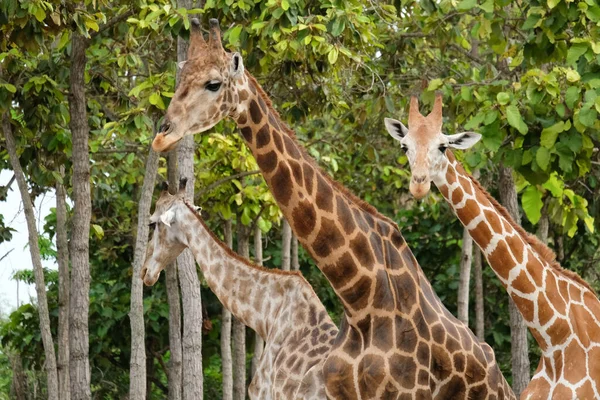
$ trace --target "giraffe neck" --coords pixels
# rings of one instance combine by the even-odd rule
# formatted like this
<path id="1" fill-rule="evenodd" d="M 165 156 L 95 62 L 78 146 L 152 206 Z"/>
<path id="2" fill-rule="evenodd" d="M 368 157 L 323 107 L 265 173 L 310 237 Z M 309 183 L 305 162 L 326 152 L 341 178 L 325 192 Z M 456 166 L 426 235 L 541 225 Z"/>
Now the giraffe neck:
<path id="1" fill-rule="evenodd" d="M 252 264 L 233 252 L 209 230 L 199 218 L 193 218 L 189 230 L 186 234 L 189 247 L 201 269 L 209 287 L 225 307 L 240 321 L 257 332 L 265 341 L 275 331 L 290 328 L 287 321 L 281 321 L 281 316 L 289 308 L 292 313 L 300 313 L 305 310 L 310 302 L 318 301 L 315 294 L 313 299 L 306 300 L 305 290 L 308 283 L 295 272 L 287 273 L 276 270 L 269 270 Z"/>
<path id="2" fill-rule="evenodd" d="M 394 249 L 391 258 L 397 269 L 408 268 L 410 277 L 418 284 L 418 265 L 394 223 L 357 198 L 323 172 L 297 142 L 294 133 L 281 120 L 255 79 L 247 75 L 247 92 L 240 95 L 241 103 L 235 118 L 242 135 L 257 161 L 259 167 L 285 218 L 289 221 L 293 231 L 302 245 L 311 255 L 319 268 L 330 282 L 344 306 L 351 325 L 357 320 L 366 316 L 369 309 L 376 302 L 378 307 L 396 308 L 395 295 L 391 289 L 373 295 L 379 282 L 389 289 L 386 266 L 389 261 L 387 251 L 392 242 Z"/>
<path id="3" fill-rule="evenodd" d="M 589 291 L 580 281 L 572 279 L 559 269 L 552 266 L 550 261 L 533 246 L 524 231 L 518 232 L 506 213 L 499 210 L 499 206 L 462 167 L 451 152 L 447 151 L 448 160 L 445 170 L 433 178 L 434 183 L 453 209 L 459 219 L 469 232 L 482 251 L 486 259 L 517 306 L 536 340 L 544 352 L 551 352 L 558 337 L 567 337 L 575 331 L 569 319 L 569 291 L 574 287 L 582 296 L 576 301 L 582 301 L 584 292 Z"/>

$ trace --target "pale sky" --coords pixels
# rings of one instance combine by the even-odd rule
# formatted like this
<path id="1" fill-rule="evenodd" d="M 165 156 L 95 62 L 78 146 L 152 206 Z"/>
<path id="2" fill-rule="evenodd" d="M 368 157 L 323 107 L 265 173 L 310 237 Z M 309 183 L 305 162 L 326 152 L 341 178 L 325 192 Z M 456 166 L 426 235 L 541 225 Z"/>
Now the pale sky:
<path id="1" fill-rule="evenodd" d="M 12 241 L 0 243 L 0 258 L 13 248 L 9 255 L 0 262 L 0 315 L 7 315 L 17 307 L 17 285 L 18 289 L 19 304 L 29 303 L 31 299 L 36 297 L 34 285 L 27 285 L 22 282 L 17 283 L 12 277 L 15 271 L 33 268 L 28 245 L 28 232 L 17 182 L 14 181 L 9 191 L 6 202 L 0 202 L 0 212 L 3 216 L 5 225 L 17 231 L 12 233 Z M 35 201 L 36 224 L 39 232 L 43 227 L 45 218 L 50 212 L 50 208 L 55 207 L 55 196 L 53 191 L 43 196 L 39 196 Z M 0 173 L 0 185 L 6 185 L 13 175 L 13 171 L 3 170 Z M 42 265 L 47 268 L 58 269 L 53 260 L 46 261 L 42 260 Z"/>

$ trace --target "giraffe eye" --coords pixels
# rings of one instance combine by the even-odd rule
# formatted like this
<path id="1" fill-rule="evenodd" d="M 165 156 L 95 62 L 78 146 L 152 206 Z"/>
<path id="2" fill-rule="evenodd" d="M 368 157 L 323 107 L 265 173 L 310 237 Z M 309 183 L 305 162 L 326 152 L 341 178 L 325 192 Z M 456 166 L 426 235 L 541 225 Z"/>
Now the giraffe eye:
<path id="1" fill-rule="evenodd" d="M 215 92 L 219 90 L 221 86 L 222 83 L 219 81 L 210 81 L 205 84 L 205 89 L 210 91 Z"/>
<path id="2" fill-rule="evenodd" d="M 445 153 L 445 152 L 447 148 L 448 147 L 444 145 L 440 145 L 439 148 L 440 152 Z"/>
<path id="3" fill-rule="evenodd" d="M 401 149 L 404 151 L 408 150 L 407 149 L 407 148 L 406 144 L 402 143 L 401 144 Z"/>
<path id="4" fill-rule="evenodd" d="M 148 225 L 150 229 L 154 229 L 156 225 L 156 222 L 150 222 L 152 223 L 148 223 L 150 224 Z"/>

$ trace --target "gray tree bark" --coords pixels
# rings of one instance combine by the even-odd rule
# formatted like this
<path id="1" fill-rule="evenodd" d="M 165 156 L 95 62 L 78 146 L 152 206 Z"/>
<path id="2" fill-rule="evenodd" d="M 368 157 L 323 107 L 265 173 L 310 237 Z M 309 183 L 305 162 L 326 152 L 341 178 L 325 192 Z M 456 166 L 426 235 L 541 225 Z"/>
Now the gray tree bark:
<path id="1" fill-rule="evenodd" d="M 232 359 L 231 339 L 232 321 L 231 313 L 224 307 L 222 309 L 221 332 L 221 336 L 220 340 L 221 346 L 222 376 L 223 388 L 222 392 L 223 396 L 222 400 L 233 400 L 233 382 Z M 224 234 L 225 232 L 225 241 L 230 249 L 233 247 L 233 241 L 232 222 L 230 219 L 225 221 Z"/>
<path id="2" fill-rule="evenodd" d="M 59 396 L 60 400 L 71 400 L 69 361 L 70 354 L 69 347 L 69 325 L 70 281 L 67 222 L 66 192 L 63 183 L 56 181 L 56 233 L 57 259 L 59 271 L 59 300 L 58 305 L 59 309 L 58 322 L 58 350 L 57 367 L 59 386 Z M 64 182 L 65 175 L 64 166 L 60 165 L 59 173 Z"/>
<path id="3" fill-rule="evenodd" d="M 233 346 L 233 396 L 234 400 L 244 400 L 246 395 L 246 354 L 245 331 L 245 326 L 237 318 L 233 318 L 232 328 Z M 249 240 L 248 229 L 244 226 L 238 217 L 237 226 L 237 253 L 244 257 L 249 258 Z"/>
<path id="4" fill-rule="evenodd" d="M 71 278 L 70 311 L 70 365 L 71 395 L 74 400 L 91 400 L 89 353 L 89 334 L 88 330 L 90 273 L 89 262 L 89 236 L 91 216 L 90 173 L 90 163 L 88 143 L 89 131 L 87 117 L 84 74 L 86 63 L 86 54 L 87 40 L 74 30 L 72 37 L 69 104 L 70 118 L 70 127 L 72 135 L 73 189 L 74 211 L 70 249 L 72 269 Z"/>
<path id="5" fill-rule="evenodd" d="M 545 201 L 544 205 L 541 211 L 541 217 L 538 223 L 538 226 L 536 234 L 541 241 L 546 244 L 548 243 L 548 239 L 550 223 L 548 213 L 548 201 Z"/>
<path id="6" fill-rule="evenodd" d="M 250 378 L 251 380 L 253 378 L 257 370 L 264 347 L 264 341 L 262 337 L 256 333 L 255 334 L 254 352 L 252 358 Z M 254 239 L 255 259 L 255 263 L 262 266 L 263 264 L 263 256 L 262 237 L 262 233 L 257 224 L 254 229 Z"/>
<path id="7" fill-rule="evenodd" d="M 476 335 L 480 340 L 484 341 L 484 299 L 483 288 L 482 265 L 482 254 L 480 249 L 477 246 L 474 250 L 474 264 L 475 286 L 475 331 Z"/>
<path id="8" fill-rule="evenodd" d="M 182 368 L 183 362 L 181 334 L 181 308 L 178 277 L 177 264 L 173 263 L 165 268 L 167 295 L 169 306 L 169 339 L 170 357 L 168 371 L 168 400 L 182 400 Z M 173 194 L 177 190 L 179 183 L 177 168 L 177 156 L 175 152 L 171 152 L 168 157 L 168 176 L 170 190 Z"/>
<path id="9" fill-rule="evenodd" d="M 43 346 L 46 360 L 45 367 L 47 375 L 48 399 L 53 400 L 58 400 L 58 380 L 55 349 L 53 339 L 51 333 L 50 322 L 44 277 L 39 248 L 38 243 L 38 235 L 32 201 L 28 189 L 24 174 L 20 164 L 16 149 L 16 144 L 12 133 L 12 129 L 7 112 L 2 114 L 2 127 L 6 142 L 6 146 L 9 156 L 10 162 L 16 178 L 22 201 L 28 229 L 28 241 L 32 262 L 34 269 L 35 284 L 38 302 L 38 310 L 40 322 L 40 328 Z"/>
<path id="10" fill-rule="evenodd" d="M 463 228 L 463 238 L 460 268 L 460 273 L 458 291 L 458 298 L 457 302 L 458 304 L 458 319 L 468 326 L 469 316 L 469 296 L 470 276 L 473 251 L 473 240 L 467 228 Z"/>
<path id="11" fill-rule="evenodd" d="M 283 219 L 282 228 L 282 262 L 281 269 L 287 271 L 291 270 L 291 248 L 292 234 L 291 227 L 285 218 Z"/>
<path id="12" fill-rule="evenodd" d="M 140 274 L 145 258 L 148 240 L 150 211 L 158 166 L 159 155 L 150 148 L 146 162 L 146 168 L 138 208 L 137 234 L 132 269 L 131 299 L 129 316 L 131 328 L 130 386 L 129 393 L 129 400 L 145 400 L 147 387 L 146 370 L 145 329 L 143 311 L 143 284 Z"/>
<path id="13" fill-rule="evenodd" d="M 27 378 L 23 371 L 22 363 L 22 359 L 19 353 L 13 352 L 9 350 L 7 354 L 10 362 L 12 370 L 11 393 L 14 399 L 15 400 L 27 400 Z"/>
<path id="14" fill-rule="evenodd" d="M 526 387 L 530 380 L 530 362 L 528 356 L 528 352 L 527 329 L 525 325 L 524 320 L 513 301 L 509 298 L 509 308 L 511 332 L 511 345 L 513 386 L 513 390 L 518 398 Z M 512 169 L 507 167 L 501 166 L 499 170 L 499 186 L 500 202 L 508 211 L 517 224 L 520 224 L 520 215 L 518 205 L 518 201 L 515 184 L 512 175 Z"/>
<path id="15" fill-rule="evenodd" d="M 291 269 L 294 271 L 299 271 L 299 267 L 298 248 L 298 241 L 297 237 L 294 235 L 292 236 L 291 251 Z"/>

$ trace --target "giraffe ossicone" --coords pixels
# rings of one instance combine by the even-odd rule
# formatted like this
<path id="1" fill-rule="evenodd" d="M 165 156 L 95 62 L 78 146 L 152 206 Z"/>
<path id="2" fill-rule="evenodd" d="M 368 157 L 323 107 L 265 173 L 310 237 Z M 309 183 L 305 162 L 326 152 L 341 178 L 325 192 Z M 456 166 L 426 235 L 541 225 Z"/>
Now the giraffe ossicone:
<path id="1" fill-rule="evenodd" d="M 600 301 L 589 285 L 574 272 L 562 269 L 555 259 L 555 255 L 548 247 L 515 223 L 507 211 L 471 176 L 445 147 L 467 148 L 479 141 L 480 135 L 471 133 L 448 136 L 442 134 L 442 97 L 437 95 L 432 113 L 426 117 L 420 114 L 416 98 L 411 99 L 407 129 L 400 121 L 386 119 L 386 127 L 391 135 L 400 142 L 407 154 L 412 173 L 411 192 L 417 197 L 422 197 L 430 188 L 424 184 L 433 181 L 482 251 L 488 262 L 514 301 L 542 352 L 540 363 L 529 385 L 521 395 L 521 399 L 600 399 Z M 427 178 L 416 183 L 413 192 L 413 182 L 417 174 Z"/>
<path id="2" fill-rule="evenodd" d="M 326 310 L 306 280 L 299 273 L 267 269 L 252 263 L 233 252 L 209 230 L 196 208 L 185 199 L 185 188 L 173 196 L 165 190 L 157 201 L 151 221 L 155 228 L 149 243 L 141 277 L 146 285 L 153 285 L 164 268 L 169 264 L 186 248 L 190 249 L 202 271 L 209 286 L 222 303 L 235 317 L 254 330 L 265 340 L 265 346 L 255 375 L 248 389 L 249 398 L 259 400 L 280 399 L 325 400 L 326 396 L 322 366 L 338 333 Z"/>

